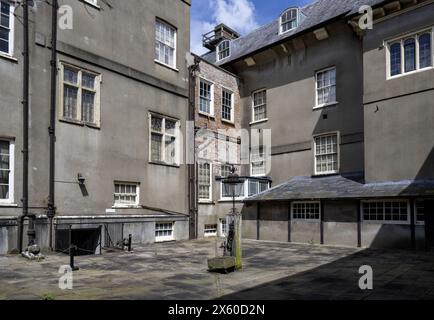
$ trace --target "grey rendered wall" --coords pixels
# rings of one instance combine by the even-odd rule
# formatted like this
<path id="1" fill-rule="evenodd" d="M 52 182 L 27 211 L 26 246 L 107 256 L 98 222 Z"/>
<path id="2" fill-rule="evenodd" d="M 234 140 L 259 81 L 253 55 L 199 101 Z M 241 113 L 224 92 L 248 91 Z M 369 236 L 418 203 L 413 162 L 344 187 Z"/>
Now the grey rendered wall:
<path id="1" fill-rule="evenodd" d="M 386 47 L 382 47 L 384 41 L 398 37 L 412 31 L 416 32 L 434 24 L 433 10 L 434 4 L 430 4 L 376 24 L 373 30 L 367 32 L 364 41 L 364 89 L 365 117 L 366 181 L 396 180 L 434 178 L 434 129 L 432 122 L 434 115 L 433 101 L 434 97 L 434 69 L 429 70 L 388 80 L 386 78 Z"/>
<path id="2" fill-rule="evenodd" d="M 363 171 L 363 153 L 362 64 L 361 43 L 348 27 L 338 22 L 327 27 L 331 38 L 318 42 L 311 33 L 302 38 L 307 48 L 295 50 L 293 42 L 285 43 L 291 54 L 284 53 L 280 47 L 268 50 L 255 56 L 256 66 L 247 68 L 243 61 L 233 65 L 243 80 L 242 94 L 243 112 L 243 125 L 255 129 L 272 129 L 271 135 L 273 149 L 278 148 L 280 151 L 274 155 L 272 160 L 271 175 L 276 183 L 283 182 L 296 175 L 313 175 L 313 153 L 312 149 L 313 135 L 336 131 L 340 132 L 341 137 L 353 137 L 351 146 L 347 144 L 341 146 L 341 172 L 356 171 Z M 337 105 L 315 110 L 315 72 L 335 65 L 337 69 Z M 251 95 L 254 90 L 267 88 L 267 104 L 268 122 L 251 125 Z"/>

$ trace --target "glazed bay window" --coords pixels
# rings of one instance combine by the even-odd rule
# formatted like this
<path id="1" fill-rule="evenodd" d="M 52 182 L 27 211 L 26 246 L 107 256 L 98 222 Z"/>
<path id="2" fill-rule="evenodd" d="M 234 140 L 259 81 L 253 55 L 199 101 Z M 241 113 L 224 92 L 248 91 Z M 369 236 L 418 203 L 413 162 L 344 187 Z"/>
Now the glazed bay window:
<path id="1" fill-rule="evenodd" d="M 339 164 L 338 160 L 339 156 L 338 135 L 337 132 L 332 134 L 324 135 L 315 137 L 314 140 L 315 174 L 333 174 L 338 172 L 339 168 Z"/>
<path id="2" fill-rule="evenodd" d="M 139 205 L 139 183 L 133 183 L 115 182 L 114 187 L 115 187 L 114 198 L 114 207 L 133 207 Z"/>
<path id="3" fill-rule="evenodd" d="M 226 58 L 230 56 L 230 41 L 228 40 L 223 40 L 217 47 L 217 61 L 219 61 Z"/>
<path id="4" fill-rule="evenodd" d="M 14 184 L 14 144 L 12 141 L 0 139 L 0 204 L 12 204 L 14 200 L 13 198 Z"/>
<path id="5" fill-rule="evenodd" d="M 205 80 L 201 79 L 200 80 L 200 91 L 199 95 L 200 99 L 199 111 L 202 113 L 209 115 L 213 115 L 213 84 Z"/>
<path id="6" fill-rule="evenodd" d="M 235 185 L 235 196 L 236 200 L 242 200 L 244 199 L 265 191 L 270 188 L 270 184 L 269 180 L 265 179 L 257 178 L 250 177 L 245 179 L 242 183 Z M 220 200 L 225 201 L 229 201 L 233 199 L 233 186 L 222 181 L 220 187 L 221 191 Z"/>
<path id="7" fill-rule="evenodd" d="M 208 162 L 199 162 L 198 165 L 198 193 L 199 201 L 204 202 L 208 202 L 212 201 L 212 164 Z"/>
<path id="8" fill-rule="evenodd" d="M 174 222 L 157 222 L 155 225 L 155 241 L 158 242 L 173 241 L 174 239 Z"/>
<path id="9" fill-rule="evenodd" d="M 253 113 L 252 118 L 252 122 L 256 122 L 268 119 L 267 118 L 267 96 L 265 88 L 264 90 L 260 90 L 253 93 L 252 100 L 253 105 L 252 110 Z"/>
<path id="10" fill-rule="evenodd" d="M 316 97 L 317 95 L 316 108 L 338 103 L 336 101 L 336 69 L 335 67 L 320 71 L 316 73 Z"/>
<path id="11" fill-rule="evenodd" d="M 431 29 L 407 37 L 392 41 L 388 43 L 388 61 L 389 67 L 388 76 L 391 77 L 414 72 L 428 68 L 433 67 L 433 48 L 432 44 L 433 34 L 433 30 Z"/>
<path id="12" fill-rule="evenodd" d="M 362 204 L 363 220 L 365 221 L 385 223 L 402 223 L 406 224 L 409 223 L 409 213 L 408 202 L 404 200 L 400 201 L 395 200 L 391 201 L 378 201 L 363 201 Z"/>
<path id="13" fill-rule="evenodd" d="M 217 236 L 217 224 L 206 224 L 204 227 L 204 236 L 207 237 L 213 237 Z"/>
<path id="14" fill-rule="evenodd" d="M 100 114 L 100 88 L 101 76 L 89 71 L 64 64 L 63 63 L 61 69 L 62 78 L 61 103 L 62 107 L 61 118 L 64 120 L 92 125 L 99 126 L 100 122 L 99 116 Z"/>
<path id="15" fill-rule="evenodd" d="M 320 202 L 293 202 L 291 205 L 291 209 L 292 219 L 295 220 L 299 220 L 316 221 L 320 220 Z"/>
<path id="16" fill-rule="evenodd" d="M 251 153 L 251 175 L 254 176 L 262 176 L 266 175 L 266 159 L 264 146 L 258 146 L 260 147 L 256 147 L 252 148 Z"/>
<path id="17" fill-rule="evenodd" d="M 155 52 L 155 60 L 158 62 L 168 66 L 172 68 L 176 68 L 176 39 L 177 33 L 175 28 L 168 24 L 162 21 L 157 19 L 156 22 L 156 29 Z"/>
<path id="18" fill-rule="evenodd" d="M 13 52 L 14 28 L 14 6 L 10 2 L 5 0 L 1 0 L 0 3 L 0 54 L 4 54 L 7 55 L 12 56 Z"/>
<path id="19" fill-rule="evenodd" d="M 149 114 L 150 142 L 150 162 L 158 163 L 162 163 L 170 165 L 179 165 L 179 121 L 155 114 Z"/>
<path id="20" fill-rule="evenodd" d="M 233 119 L 233 93 L 227 90 L 223 89 L 222 90 L 222 103 L 221 110 L 222 114 L 221 115 L 223 120 L 226 120 L 231 122 L 235 121 Z"/>

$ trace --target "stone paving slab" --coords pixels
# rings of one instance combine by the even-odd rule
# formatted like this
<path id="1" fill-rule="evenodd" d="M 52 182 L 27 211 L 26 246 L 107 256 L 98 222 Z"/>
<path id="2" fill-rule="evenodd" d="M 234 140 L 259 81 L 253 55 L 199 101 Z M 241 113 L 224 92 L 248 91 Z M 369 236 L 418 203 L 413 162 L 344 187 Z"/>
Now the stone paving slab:
<path id="1" fill-rule="evenodd" d="M 207 258 L 216 257 L 216 240 L 201 240 L 136 246 L 133 253 L 121 252 L 105 253 L 101 256 L 84 256 L 76 257 L 76 263 L 81 269 L 74 273 L 74 290 L 60 290 L 58 286 L 59 276 L 59 266 L 69 264 L 69 257 L 61 254 L 50 254 L 41 262 L 29 261 L 17 256 L 0 256 L 0 299 L 41 299 L 47 295 L 57 300 L 122 299 L 174 299 L 178 300 L 191 299 L 252 299 L 256 300 L 281 299 L 434 299 L 434 254 L 425 252 L 367 250 L 333 247 L 244 240 L 244 268 L 240 271 L 226 275 L 207 272 Z M 374 270 L 374 291 L 361 291 L 358 287 L 359 267 L 365 264 L 371 265 Z"/>

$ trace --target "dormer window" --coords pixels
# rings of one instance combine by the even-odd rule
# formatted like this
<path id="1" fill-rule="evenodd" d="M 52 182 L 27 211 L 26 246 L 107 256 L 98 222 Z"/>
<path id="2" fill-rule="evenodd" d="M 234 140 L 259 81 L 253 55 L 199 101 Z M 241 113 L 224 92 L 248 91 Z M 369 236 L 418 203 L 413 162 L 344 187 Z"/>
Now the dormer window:
<path id="1" fill-rule="evenodd" d="M 298 27 L 299 19 L 299 10 L 296 8 L 290 8 L 283 13 L 280 18 L 280 33 L 284 33 L 289 31 Z"/>
<path id="2" fill-rule="evenodd" d="M 226 58 L 230 56 L 230 40 L 223 40 L 217 47 L 217 61 L 219 61 Z"/>

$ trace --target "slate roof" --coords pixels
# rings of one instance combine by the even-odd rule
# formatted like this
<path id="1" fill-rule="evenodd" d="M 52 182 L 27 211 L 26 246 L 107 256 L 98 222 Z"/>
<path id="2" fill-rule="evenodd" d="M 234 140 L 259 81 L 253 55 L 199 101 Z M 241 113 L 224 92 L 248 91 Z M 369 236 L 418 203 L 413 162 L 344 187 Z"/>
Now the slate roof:
<path id="1" fill-rule="evenodd" d="M 231 41 L 231 56 L 216 63 L 216 55 L 215 51 L 211 51 L 203 55 L 202 58 L 218 65 L 223 65 L 238 59 L 254 52 L 268 46 L 301 34 L 306 31 L 323 24 L 340 16 L 344 17 L 358 12 L 359 8 L 363 5 L 369 5 L 373 6 L 386 1 L 384 0 L 318 0 L 313 3 L 299 9 L 307 16 L 296 29 L 283 34 L 279 34 L 279 14 L 281 13 L 276 14 L 276 20 L 255 30 L 247 35 Z"/>
<path id="2" fill-rule="evenodd" d="M 290 200 L 348 199 L 353 198 L 361 199 L 376 198 L 403 197 L 415 196 L 422 197 L 434 197 L 434 180 L 416 180 L 390 181 L 371 183 L 364 183 L 363 173 L 353 173 L 349 174 L 320 177 L 296 177 L 284 183 L 245 200 L 247 202 L 279 201 Z"/>

